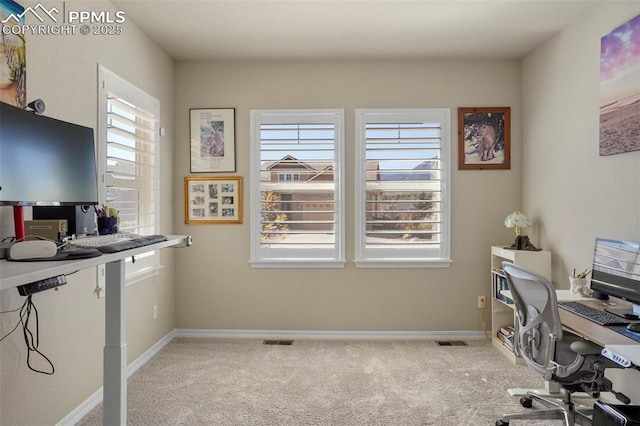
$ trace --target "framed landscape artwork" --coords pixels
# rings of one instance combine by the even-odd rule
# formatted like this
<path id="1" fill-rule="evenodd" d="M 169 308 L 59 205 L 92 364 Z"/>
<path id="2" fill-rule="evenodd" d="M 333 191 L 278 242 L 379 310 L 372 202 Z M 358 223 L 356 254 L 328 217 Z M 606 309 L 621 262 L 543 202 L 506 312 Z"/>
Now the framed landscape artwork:
<path id="1" fill-rule="evenodd" d="M 604 156 L 640 150 L 640 82 L 640 14 L 601 38 L 600 83 L 599 142 L 599 155 Z"/>
<path id="2" fill-rule="evenodd" d="M 479 107 L 477 108 L 458 108 L 458 168 L 462 170 L 467 169 L 510 169 L 510 107 Z"/>
<path id="3" fill-rule="evenodd" d="M 185 189 L 185 224 L 201 224 L 242 223 L 242 177 L 238 176 L 228 177 L 185 177 L 184 183 Z"/>

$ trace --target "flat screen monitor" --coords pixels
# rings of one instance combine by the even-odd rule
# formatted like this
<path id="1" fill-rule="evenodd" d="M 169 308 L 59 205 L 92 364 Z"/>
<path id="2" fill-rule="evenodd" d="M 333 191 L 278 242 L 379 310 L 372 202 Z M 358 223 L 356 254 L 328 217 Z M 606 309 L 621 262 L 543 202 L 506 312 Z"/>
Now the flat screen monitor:
<path id="1" fill-rule="evenodd" d="M 98 204 L 97 178 L 95 152 L 94 131 L 90 128 L 43 116 L 0 102 L 0 205 L 23 206 L 94 205 Z"/>
<path id="2" fill-rule="evenodd" d="M 636 242 L 599 238 L 595 242 L 591 289 L 605 295 L 611 296 L 625 300 L 633 304 L 632 308 L 622 308 L 608 307 L 606 310 L 622 317 L 634 319 L 640 317 L 640 243 Z"/>

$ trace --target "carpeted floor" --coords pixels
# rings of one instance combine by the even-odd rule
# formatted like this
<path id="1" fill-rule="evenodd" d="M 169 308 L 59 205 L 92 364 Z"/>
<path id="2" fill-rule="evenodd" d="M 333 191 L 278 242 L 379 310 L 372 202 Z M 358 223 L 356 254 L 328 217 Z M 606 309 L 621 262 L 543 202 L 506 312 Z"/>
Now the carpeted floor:
<path id="1" fill-rule="evenodd" d="M 435 341 L 345 341 L 297 340 L 290 346 L 266 345 L 260 340 L 238 339 L 177 338 L 135 373 L 128 381 L 128 424 L 134 425 L 425 425 L 493 425 L 503 412 L 521 411 L 518 397 L 510 397 L 505 390 L 510 387 L 543 388 L 543 380 L 525 366 L 512 364 L 496 351 L 489 341 L 467 341 L 468 346 L 439 347 Z M 78 425 L 99 425 L 103 419 L 100 405 L 81 420 Z M 527 422 L 526 425 L 554 425 L 562 422 Z M 525 423 L 513 421 L 512 425 Z"/>

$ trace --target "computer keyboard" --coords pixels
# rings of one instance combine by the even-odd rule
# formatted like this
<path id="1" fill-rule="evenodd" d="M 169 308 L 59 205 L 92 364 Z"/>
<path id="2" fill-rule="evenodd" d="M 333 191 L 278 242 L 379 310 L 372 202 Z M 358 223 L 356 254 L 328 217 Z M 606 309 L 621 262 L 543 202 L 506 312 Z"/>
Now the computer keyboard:
<path id="1" fill-rule="evenodd" d="M 153 235 L 147 236 L 128 233 L 119 233 L 115 234 L 84 237 L 69 241 L 68 245 L 81 248 L 94 248 L 103 253 L 114 253 L 153 244 L 167 240 L 167 237 L 163 235 Z"/>
<path id="2" fill-rule="evenodd" d="M 571 302 L 558 302 L 559 307 L 603 326 L 620 325 L 624 325 L 630 322 L 616 315 L 609 313 L 578 302 Z"/>

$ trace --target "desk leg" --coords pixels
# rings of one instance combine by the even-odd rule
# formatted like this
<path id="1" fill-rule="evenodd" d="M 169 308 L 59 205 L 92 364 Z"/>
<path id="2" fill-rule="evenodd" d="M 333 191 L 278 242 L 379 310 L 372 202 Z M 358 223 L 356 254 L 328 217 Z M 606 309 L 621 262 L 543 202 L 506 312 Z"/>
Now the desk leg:
<path id="1" fill-rule="evenodd" d="M 103 366 L 103 387 L 104 391 L 103 408 L 103 425 L 127 425 L 127 380 L 126 376 L 127 358 L 126 329 L 125 260 L 106 263 L 105 325 L 105 342 Z"/>

